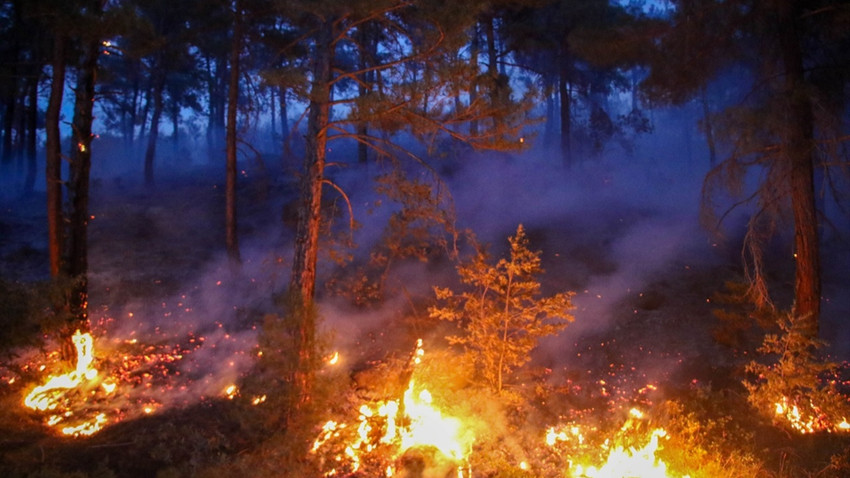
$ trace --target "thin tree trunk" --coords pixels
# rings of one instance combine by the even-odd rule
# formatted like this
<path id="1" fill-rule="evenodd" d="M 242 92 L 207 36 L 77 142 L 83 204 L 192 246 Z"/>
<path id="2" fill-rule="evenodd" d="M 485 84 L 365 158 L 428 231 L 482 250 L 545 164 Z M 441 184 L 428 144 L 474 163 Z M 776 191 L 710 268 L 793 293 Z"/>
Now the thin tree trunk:
<path id="1" fill-rule="evenodd" d="M 35 184 L 37 168 L 36 133 L 37 125 L 38 99 L 38 85 L 41 67 L 35 69 L 28 85 L 28 91 L 29 97 L 26 116 L 27 122 L 26 128 L 27 132 L 26 150 L 27 164 L 27 173 L 24 186 L 24 191 L 28 194 L 33 193 Z"/>
<path id="2" fill-rule="evenodd" d="M 545 146 L 549 147 L 553 145 L 555 134 L 555 124 L 556 120 L 555 113 L 555 106 L 554 89 L 551 84 L 551 80 L 547 78 L 544 89 L 546 100 L 546 119 L 544 127 L 543 142 Z"/>
<path id="3" fill-rule="evenodd" d="M 234 11 L 234 30 L 230 60 L 230 74 L 228 92 L 226 127 L 226 177 L 225 200 L 225 215 L 226 245 L 227 254 L 233 263 L 237 263 L 241 261 L 239 252 L 237 227 L 236 189 L 237 171 L 237 141 L 236 126 L 240 68 L 239 61 L 242 38 L 242 16 L 240 0 L 235 0 Z"/>
<path id="4" fill-rule="evenodd" d="M 46 184 L 48 234 L 48 246 L 51 277 L 58 277 L 63 268 L 62 261 L 62 247 L 64 239 L 63 230 L 62 202 L 61 153 L 61 141 L 59 125 L 60 112 L 63 98 L 65 79 L 65 38 L 57 33 L 54 42 L 51 88 L 46 114 L 46 167 L 45 172 Z"/>
<path id="5" fill-rule="evenodd" d="M 133 77 L 132 96 L 131 105 L 129 113 L 129 119 L 125 135 L 125 139 L 128 150 L 133 149 L 135 138 L 135 128 L 137 123 L 140 88 L 140 74 L 139 76 L 137 61 L 132 61 L 131 73 Z"/>
<path id="6" fill-rule="evenodd" d="M 207 150 L 207 156 L 211 158 L 214 147 L 213 135 L 215 111 L 214 113 L 215 104 L 213 98 L 215 94 L 213 69 L 211 58 L 206 54 L 204 58 L 206 70 L 207 94 L 209 99 L 208 104 L 208 113 L 206 133 Z"/>
<path id="7" fill-rule="evenodd" d="M 784 65 L 785 83 L 785 98 L 789 103 L 788 114 L 785 118 L 787 131 L 786 156 L 790 171 L 791 204 L 794 218 L 796 275 L 795 282 L 795 314 L 803 320 L 805 333 L 812 337 L 818 337 L 821 294 L 818 229 L 814 188 L 814 121 L 811 100 L 806 92 L 803 59 L 797 22 L 800 10 L 797 2 L 786 2 L 780 8 L 780 45 Z"/>
<path id="8" fill-rule="evenodd" d="M 709 160 L 712 167 L 716 164 L 716 160 L 717 156 L 716 151 L 716 144 L 714 136 L 714 131 L 709 104 L 707 90 L 704 86 L 700 92 L 700 100 L 702 108 L 703 120 L 703 130 L 706 137 L 707 145 L 709 149 Z"/>
<path id="9" fill-rule="evenodd" d="M 288 123 L 288 112 L 286 98 L 286 88 L 282 86 L 279 95 L 279 105 L 283 147 L 282 164 L 284 171 L 287 166 L 285 159 L 292 156 L 290 133 Z"/>
<path id="10" fill-rule="evenodd" d="M 558 80 L 559 93 L 560 99 L 560 146 L 563 164 L 569 169 L 572 165 L 571 136 L 571 98 L 569 90 L 569 60 L 566 52 L 562 53 L 560 73 Z"/>
<path id="11" fill-rule="evenodd" d="M 14 128 L 14 121 L 16 113 L 17 97 L 17 76 L 15 62 L 12 66 L 12 70 L 9 75 L 8 81 L 9 85 L 6 93 L 7 101 L 4 115 L 3 128 L 2 159 L 2 164 L 8 164 L 12 162 L 13 154 L 13 136 L 12 132 Z"/>
<path id="12" fill-rule="evenodd" d="M 180 107 L 175 101 L 172 110 L 172 151 L 174 155 L 174 159 L 178 157 L 179 145 L 179 129 Z"/>
<path id="13" fill-rule="evenodd" d="M 310 97 L 304 168 L 301 184 L 301 204 L 299 209 L 292 277 L 290 287 L 301 299 L 303 304 L 310 304 L 313 300 L 315 289 L 319 231 L 327 136 L 330 106 L 330 75 L 331 53 L 330 25 L 324 25 L 316 55 L 314 68 L 314 77 Z"/>
<path id="14" fill-rule="evenodd" d="M 83 56 L 78 71 L 74 112 L 69 192 L 71 207 L 69 218 L 69 236 L 68 275 L 75 280 L 71 293 L 69 304 L 72 317 L 83 324 L 88 319 L 87 308 L 87 229 L 89 217 L 89 180 L 91 164 L 91 145 L 93 137 L 92 131 L 95 79 L 98 56 L 101 46 L 99 38 L 87 42 L 84 46 Z"/>
<path id="15" fill-rule="evenodd" d="M 165 73 L 159 72 L 154 79 L 153 98 L 154 106 L 150 124 L 147 148 L 146 148 L 144 164 L 144 177 L 146 186 L 149 187 L 153 186 L 154 180 L 154 162 L 156 151 L 156 145 L 158 138 L 159 124 L 163 108 L 163 93 L 165 81 Z"/>
<path id="16" fill-rule="evenodd" d="M 478 80 L 477 81 L 479 64 L 478 60 L 479 50 L 479 36 L 477 23 L 475 23 L 473 27 L 473 33 L 470 48 L 470 60 L 474 76 L 471 81 L 469 94 L 470 102 L 470 106 L 477 102 L 478 96 L 477 86 Z M 479 135 L 479 124 L 477 119 L 472 119 L 469 128 L 470 136 L 473 140 Z"/>
<path id="17" fill-rule="evenodd" d="M 275 88 L 270 86 L 269 90 L 270 112 L 270 134 L 272 146 L 276 146 L 277 130 L 277 107 L 275 99 Z"/>
<path id="18" fill-rule="evenodd" d="M 358 95 L 362 100 L 371 90 L 370 75 L 364 71 L 369 67 L 373 60 L 370 47 L 371 41 L 370 35 L 373 31 L 365 25 L 357 31 L 359 45 L 358 68 L 362 72 L 359 76 L 358 80 Z M 361 119 L 356 126 L 356 134 L 359 140 L 357 144 L 358 152 L 357 151 L 358 162 L 364 164 L 368 162 L 368 146 L 365 142 L 368 134 L 368 121 Z M 359 112 L 363 116 L 364 112 Z"/>
<path id="19" fill-rule="evenodd" d="M 299 319 L 299 366 L 296 376 L 301 392 L 301 403 L 309 400 L 312 387 L 312 366 L 315 331 L 315 320 L 312 311 L 316 283 L 322 196 L 327 138 L 327 128 L 329 123 L 331 90 L 330 86 L 333 49 L 331 21 L 325 19 L 318 34 L 310 96 L 304 168 L 301 184 L 301 203 L 299 207 L 292 272 L 290 282 L 290 293 L 297 304 Z"/>

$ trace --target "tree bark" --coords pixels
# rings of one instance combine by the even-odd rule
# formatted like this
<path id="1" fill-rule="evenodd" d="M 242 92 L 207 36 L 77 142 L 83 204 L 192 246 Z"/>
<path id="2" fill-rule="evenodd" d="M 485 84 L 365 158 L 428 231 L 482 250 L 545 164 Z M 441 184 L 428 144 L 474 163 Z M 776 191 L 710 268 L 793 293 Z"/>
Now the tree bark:
<path id="1" fill-rule="evenodd" d="M 225 239 L 227 255 L 234 264 L 241 262 L 238 243 L 237 224 L 236 192 L 237 170 L 237 138 L 236 129 L 240 68 L 239 61 L 242 38 L 242 16 L 240 0 L 235 0 L 234 11 L 234 29 L 230 59 L 230 73 L 228 91 L 226 127 L 226 175 L 225 198 Z"/>
<path id="2" fill-rule="evenodd" d="M 287 158 L 292 157 L 292 152 L 290 140 L 290 132 L 288 124 L 288 112 L 286 99 L 287 91 L 285 87 L 281 86 L 279 94 L 279 106 L 281 127 L 283 147 L 282 163 L 283 170 L 287 170 Z"/>
<path id="3" fill-rule="evenodd" d="M 716 143 L 714 135 L 714 127 L 709 104 L 707 88 L 703 86 L 700 91 L 700 101 L 702 108 L 703 120 L 703 129 L 709 151 L 709 162 L 711 167 L 715 166 L 717 157 L 716 150 Z"/>
<path id="4" fill-rule="evenodd" d="M 165 81 L 165 73 L 160 71 L 155 74 L 152 97 L 154 104 L 150 125 L 147 148 L 146 146 L 144 165 L 144 177 L 146 186 L 151 187 L 154 182 L 154 162 L 156 151 L 156 145 L 158 138 L 159 124 L 163 108 L 163 93 Z"/>
<path id="5" fill-rule="evenodd" d="M 59 121 L 65 82 L 65 39 L 62 35 L 56 34 L 54 41 L 51 88 L 46 114 L 46 165 L 45 169 L 48 231 L 48 246 L 51 277 L 58 277 L 63 267 L 62 262 L 62 246 L 64 241 L 62 207 L 61 148 Z"/>
<path id="6" fill-rule="evenodd" d="M 480 46 L 479 45 L 480 40 L 479 37 L 478 26 L 476 22 L 473 27 L 472 37 L 470 47 L 470 60 L 474 76 L 470 85 L 469 91 L 470 107 L 478 100 L 478 73 L 479 65 L 478 58 Z M 477 119 L 473 118 L 470 122 L 469 131 L 470 137 L 475 138 L 479 135 L 479 123 Z"/>
<path id="7" fill-rule="evenodd" d="M 26 114 L 26 122 L 27 138 L 26 145 L 27 173 L 24 186 L 24 190 L 27 194 L 31 194 L 34 190 L 37 168 L 37 143 L 36 138 L 38 107 L 38 84 L 41 73 L 41 65 L 33 70 L 33 75 L 28 82 L 28 102 Z"/>
<path id="8" fill-rule="evenodd" d="M 87 321 L 87 229 L 89 218 L 89 180 L 91 164 L 91 154 L 93 111 L 97 61 L 101 46 L 99 39 L 92 39 L 85 42 L 81 61 L 78 70 L 74 111 L 69 191 L 71 210 L 69 217 L 69 233 L 68 276 L 75 280 L 69 301 L 70 311 L 74 320 L 81 322 Z"/>
<path id="9" fill-rule="evenodd" d="M 560 60 L 561 64 L 558 80 L 558 84 L 560 100 L 560 146 L 563 165 L 568 168 L 572 166 L 571 135 L 571 98 L 569 88 L 569 73 L 570 69 L 569 60 L 567 52 L 562 52 Z"/>
<path id="10" fill-rule="evenodd" d="M 319 35 L 316 54 L 314 61 L 306 139 L 306 146 L 304 168 L 301 184 L 301 203 L 299 208 L 294 257 L 290 288 L 301 300 L 302 304 L 309 305 L 314 300 L 322 192 L 326 154 L 327 128 L 329 122 L 330 100 L 331 62 L 332 57 L 331 26 L 329 22 L 325 22 Z"/>
<path id="11" fill-rule="evenodd" d="M 304 167 L 301 183 L 301 203 L 298 209 L 298 214 L 292 272 L 290 280 L 290 294 L 295 303 L 298 326 L 298 339 L 299 362 L 295 378 L 301 393 L 300 404 L 309 401 L 312 388 L 312 367 L 315 330 L 315 319 L 312 312 L 316 283 L 322 196 L 326 155 L 327 132 L 330 116 L 331 86 L 331 65 L 333 56 L 332 25 L 331 20 L 324 20 L 320 26 L 317 38 L 310 97 Z"/>
<path id="12" fill-rule="evenodd" d="M 806 90 L 804 69 L 798 24 L 800 9 L 797 2 L 783 2 L 780 7 L 779 38 L 785 77 L 785 100 L 789 102 L 785 126 L 786 130 L 785 159 L 790 171 L 791 204 L 794 218 L 796 275 L 795 280 L 795 314 L 803 321 L 804 333 L 817 338 L 819 325 L 821 282 L 820 276 L 819 241 L 814 188 L 814 120 L 811 101 Z"/>

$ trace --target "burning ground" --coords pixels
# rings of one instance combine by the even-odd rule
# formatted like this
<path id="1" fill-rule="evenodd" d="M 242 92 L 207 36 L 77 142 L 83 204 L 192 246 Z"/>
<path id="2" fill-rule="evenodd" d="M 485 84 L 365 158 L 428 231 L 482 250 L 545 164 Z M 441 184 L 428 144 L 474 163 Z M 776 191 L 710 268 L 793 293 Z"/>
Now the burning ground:
<path id="1" fill-rule="evenodd" d="M 593 477 L 846 476 L 850 470 L 845 416 L 833 415 L 846 391 L 842 357 L 836 354 L 837 367 L 819 373 L 837 403 L 806 402 L 791 396 L 764 410 L 748 402 L 746 365 L 756 358 L 764 331 L 778 333 L 778 326 L 756 322 L 753 311 L 733 294 L 739 268 L 736 243 L 718 241 L 698 227 L 696 217 L 697 174 L 609 168 L 610 164 L 584 167 L 568 175 L 538 160 L 538 174 L 530 175 L 528 165 L 502 158 L 497 167 L 460 169 L 451 179 L 459 225 L 474 230 L 496 259 L 505 255 L 508 238 L 522 222 L 546 272 L 539 277 L 543 296 L 571 290 L 574 321 L 558 334 L 541 340 L 530 364 L 518 369 L 500 394 L 481 384 L 464 351 L 447 343 L 455 324 L 430 317 L 434 286 L 460 288 L 451 260 L 398 262 L 386 278 L 387 294 L 379 304 L 355 306 L 325 291 L 320 312 L 324 331 L 315 396 L 296 413 L 268 336 L 279 310 L 274 299 L 286 281 L 290 235 L 280 214 L 295 191 L 291 181 L 264 184 L 246 177 L 241 227 L 244 267 L 235 274 L 221 256 L 221 188 L 197 175 L 175 180 L 154 195 L 107 185 L 95 192 L 92 228 L 91 337 L 78 336 L 78 347 L 64 346 L 33 326 L 8 323 L 0 377 L 3 476 L 547 476 Z M 49 292 L 25 285 L 40 258 L 38 204 L 11 203 L 5 207 L 3 265 L 6 291 L 35 310 Z M 846 312 L 841 303 L 846 284 L 833 280 L 824 299 L 828 324 Z M 351 185 L 349 190 L 359 219 L 367 222 L 376 197 Z M 380 230 L 365 225 L 356 241 L 365 249 L 379 241 Z M 779 253 L 773 273 L 787 281 L 789 271 Z M 847 258 L 834 254 L 836 268 Z M 47 315 L 40 324 L 50 331 Z"/>

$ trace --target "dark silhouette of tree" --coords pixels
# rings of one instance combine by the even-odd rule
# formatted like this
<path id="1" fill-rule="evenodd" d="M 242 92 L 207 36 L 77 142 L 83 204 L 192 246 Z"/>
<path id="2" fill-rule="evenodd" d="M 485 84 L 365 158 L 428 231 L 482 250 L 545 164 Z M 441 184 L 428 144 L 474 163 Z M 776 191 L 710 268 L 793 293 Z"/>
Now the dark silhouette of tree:
<path id="1" fill-rule="evenodd" d="M 225 241 L 227 253 L 231 260 L 236 263 L 240 262 L 240 256 L 238 242 L 236 198 L 237 164 L 237 133 L 236 129 L 239 89 L 240 63 L 240 56 L 242 48 L 244 20 L 241 0 L 233 0 L 233 29 L 230 59 L 230 74 L 228 90 L 226 129 L 226 174 L 225 197 Z"/>
<path id="2" fill-rule="evenodd" d="M 573 139 L 576 120 L 573 103 L 582 95 L 590 104 L 587 109 L 596 112 L 596 122 L 610 119 L 599 103 L 598 98 L 606 95 L 616 82 L 625 82 L 620 72 L 635 65 L 640 59 L 640 49 L 628 44 L 639 32 L 636 20 L 626 9 L 603 0 L 562 1 L 556 0 L 537 6 L 519 8 L 508 17 L 504 28 L 508 50 L 516 56 L 519 65 L 539 76 L 543 93 L 547 100 L 547 122 L 554 123 L 555 102 L 550 99 L 557 93 L 558 101 L 559 145 L 563 164 L 568 167 L 573 163 Z"/>
<path id="3" fill-rule="evenodd" d="M 69 179 L 67 183 L 70 205 L 69 220 L 67 275 L 74 280 L 69 301 L 71 316 L 81 322 L 86 322 L 88 317 L 87 303 L 88 299 L 88 233 L 89 209 L 89 182 L 90 178 L 92 141 L 94 137 L 92 129 L 97 64 L 105 34 L 103 24 L 103 9 L 107 0 L 90 0 L 82 4 L 82 20 L 86 22 L 87 29 L 80 32 L 80 55 L 76 70 L 77 77 L 72 124 Z"/>
<path id="4" fill-rule="evenodd" d="M 58 278 L 63 271 L 64 217 L 62 209 L 63 195 L 61 138 L 59 125 L 65 85 L 66 58 L 67 52 L 66 45 L 69 40 L 70 26 L 62 20 L 68 17 L 57 10 L 45 19 L 45 25 L 53 36 L 50 85 L 50 93 L 45 120 L 46 137 L 45 152 L 46 206 L 47 219 L 49 267 L 51 277 Z"/>
<path id="5" fill-rule="evenodd" d="M 757 169 L 763 172 L 756 190 L 741 202 L 756 204 L 746 237 L 747 267 L 752 279 L 754 299 L 765 303 L 770 301 L 762 268 L 764 243 L 776 230 L 787 211 L 793 216 L 795 277 L 793 312 L 805 321 L 802 330 L 811 337 L 817 337 L 821 296 L 819 226 L 814 180 L 818 168 L 829 176 L 822 152 L 839 149 L 818 146 L 840 142 L 841 134 L 835 127 L 836 119 L 845 114 L 846 101 L 843 92 L 850 77 L 850 70 L 847 66 L 848 12 L 846 5 L 832 1 L 739 2 L 736 8 L 701 0 L 676 1 L 669 28 L 658 37 L 660 48 L 646 87 L 655 98 L 680 103 L 699 91 L 706 83 L 731 66 L 748 68 L 750 81 L 737 105 L 721 112 L 715 122 L 717 140 L 730 144 L 732 152 L 709 173 L 705 185 L 706 211 L 712 214 L 712 196 L 719 186 L 728 186 L 732 192 L 739 191 L 745 174 Z M 846 157 L 834 157 L 834 164 L 846 164 Z"/>

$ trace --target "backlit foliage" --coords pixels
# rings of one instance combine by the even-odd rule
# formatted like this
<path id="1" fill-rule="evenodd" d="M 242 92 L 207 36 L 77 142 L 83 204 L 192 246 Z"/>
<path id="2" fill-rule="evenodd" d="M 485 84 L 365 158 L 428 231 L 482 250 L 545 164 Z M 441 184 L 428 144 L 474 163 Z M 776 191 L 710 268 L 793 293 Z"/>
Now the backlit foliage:
<path id="1" fill-rule="evenodd" d="M 474 363 L 484 382 L 497 392 L 501 392 L 511 372 L 529 361 L 531 352 L 541 337 L 556 334 L 575 318 L 568 312 L 572 308 L 571 299 L 573 292 L 564 292 L 542 298 L 537 276 L 543 272 L 540 261 L 540 252 L 530 250 L 524 229 L 520 224 L 514 237 L 509 238 L 510 249 L 509 256 L 491 265 L 488 254 L 480 249 L 470 262 L 458 266 L 457 270 L 461 280 L 468 288 L 460 294 L 445 288 L 435 288 L 436 298 L 445 305 L 432 307 L 430 313 L 431 317 L 457 322 L 459 334 L 447 337 L 450 343 L 461 345 Z"/>
<path id="2" fill-rule="evenodd" d="M 800 433 L 829 432 L 846 428 L 846 420 L 850 415 L 850 407 L 847 396 L 840 392 L 837 365 L 820 358 L 816 351 L 825 344 L 803 333 L 804 321 L 790 315 L 779 322 L 781 334 L 768 334 L 759 350 L 766 358 L 765 362 L 751 361 L 745 369 L 754 377 L 744 383 L 749 393 L 748 400 L 759 412 L 773 416 L 776 422 Z"/>

